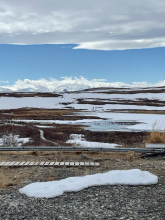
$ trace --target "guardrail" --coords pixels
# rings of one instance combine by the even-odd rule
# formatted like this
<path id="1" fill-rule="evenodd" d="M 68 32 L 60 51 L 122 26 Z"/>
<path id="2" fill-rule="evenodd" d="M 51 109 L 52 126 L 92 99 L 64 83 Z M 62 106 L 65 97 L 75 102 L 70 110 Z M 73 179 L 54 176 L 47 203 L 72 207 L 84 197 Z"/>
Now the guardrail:
<path id="1" fill-rule="evenodd" d="M 76 147 L 58 146 L 53 147 L 49 146 L 26 146 L 24 147 L 0 147 L 0 151 L 93 151 L 110 152 L 124 152 L 133 151 L 139 153 L 161 153 L 165 152 L 165 149 L 155 149 L 137 148 L 94 148 L 80 147 Z"/>
<path id="2" fill-rule="evenodd" d="M 156 143 L 158 144 L 155 143 L 155 144 L 146 143 L 145 146 L 147 148 L 152 149 L 150 148 L 155 149 L 165 149 L 165 144 Z"/>

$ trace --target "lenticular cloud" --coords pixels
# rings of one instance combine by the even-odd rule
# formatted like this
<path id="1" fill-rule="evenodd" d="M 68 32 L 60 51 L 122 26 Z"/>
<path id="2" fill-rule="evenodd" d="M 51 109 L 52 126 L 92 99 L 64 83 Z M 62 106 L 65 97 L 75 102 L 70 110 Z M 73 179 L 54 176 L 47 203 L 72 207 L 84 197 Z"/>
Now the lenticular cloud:
<path id="1" fill-rule="evenodd" d="M 17 80 L 15 84 L 10 86 L 1 86 L 0 88 L 0 92 L 10 91 L 17 92 L 60 92 L 71 91 L 75 91 L 92 88 L 106 87 L 110 87 L 121 88 L 128 87 L 132 88 L 139 87 L 150 87 L 154 86 L 156 87 L 165 86 L 165 80 L 161 81 L 156 84 L 150 84 L 146 82 L 134 82 L 131 84 L 126 84 L 122 82 L 108 82 L 107 83 L 105 79 L 96 79 L 88 80 L 82 76 L 80 77 L 74 77 L 76 78 L 70 77 L 60 77 L 63 79 L 59 80 L 51 78 L 48 80 L 42 78 L 38 80 L 33 80 L 27 79 L 21 80 Z"/>
<path id="2" fill-rule="evenodd" d="M 25 194 L 30 197 L 43 198 L 50 198 L 59 196 L 63 194 L 64 192 L 79 191 L 92 186 L 107 185 L 145 185 L 156 184 L 158 181 L 158 177 L 154 175 L 147 171 L 142 171 L 138 169 L 134 169 L 130 170 L 113 170 L 106 173 L 101 173 L 79 177 L 71 177 L 57 181 L 43 182 L 38 182 L 30 184 L 20 189 L 19 192 Z"/>

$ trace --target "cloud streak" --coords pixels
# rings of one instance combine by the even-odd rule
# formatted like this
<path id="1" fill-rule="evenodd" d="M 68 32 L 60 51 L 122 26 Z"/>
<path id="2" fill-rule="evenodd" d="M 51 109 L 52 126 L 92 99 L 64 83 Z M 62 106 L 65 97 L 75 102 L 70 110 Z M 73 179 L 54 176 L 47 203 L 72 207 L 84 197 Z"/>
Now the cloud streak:
<path id="1" fill-rule="evenodd" d="M 9 91 L 20 92 L 18 91 L 29 92 L 58 92 L 71 91 L 75 91 L 92 88 L 104 87 L 108 87 L 123 88 L 128 87 L 132 88 L 137 87 L 156 87 L 165 86 L 165 80 L 159 82 L 155 84 L 153 84 L 145 82 L 134 82 L 131 84 L 126 84 L 122 82 L 106 82 L 106 80 L 102 79 L 98 79 L 88 80 L 82 76 L 78 78 L 76 76 L 75 78 L 69 77 L 64 77 L 60 80 L 55 79 L 51 78 L 48 80 L 42 78 L 38 80 L 33 80 L 27 79 L 21 80 L 17 80 L 14 85 L 8 86 L 1 86 L 0 89 L 1 92 Z"/>
<path id="2" fill-rule="evenodd" d="M 161 0 L 149 0 L 145 1 L 141 0 L 136 1 L 128 0 L 111 0 L 113 1 L 105 0 L 102 1 L 98 0 L 93 1 L 89 0 L 77 1 L 73 0 L 67 1 L 69 0 L 46 0 L 24 1 L 16 0 L 12 1 L 8 0 L 1 0 L 0 11 L 0 43 L 3 44 L 78 44 L 77 49 L 117 50 L 141 48 L 165 47 L 165 2 Z"/>

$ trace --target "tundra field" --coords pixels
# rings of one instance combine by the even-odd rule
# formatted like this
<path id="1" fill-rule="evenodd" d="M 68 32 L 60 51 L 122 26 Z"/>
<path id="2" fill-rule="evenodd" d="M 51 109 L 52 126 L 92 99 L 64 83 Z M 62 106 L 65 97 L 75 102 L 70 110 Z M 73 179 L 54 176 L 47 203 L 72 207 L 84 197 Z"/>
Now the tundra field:
<path id="1" fill-rule="evenodd" d="M 1 136 L 5 134 L 10 134 L 19 135 L 19 138 L 29 138 L 29 142 L 23 144 L 36 146 L 45 145 L 54 145 L 53 142 L 55 142 L 59 145 L 64 146 L 70 145 L 68 140 L 72 134 L 82 134 L 85 139 L 90 142 L 113 143 L 120 145 L 123 147 L 144 147 L 144 144 L 153 128 L 160 131 L 164 130 L 165 126 L 164 116 L 165 112 L 165 87 L 160 87 L 158 88 L 136 88 L 132 89 L 128 88 L 121 88 L 117 89 L 113 88 L 103 88 L 91 89 L 75 92 L 68 92 L 55 94 L 53 93 L 0 93 L 0 115 L 1 121 L 0 132 Z M 45 138 L 43 139 L 39 130 L 42 130 Z"/>
<path id="2" fill-rule="evenodd" d="M 16 146 L 64 146 L 99 147 L 139 148 L 144 148 L 146 142 L 154 142 L 151 138 L 153 131 L 158 134 L 162 134 L 165 127 L 165 87 L 157 88 L 117 88 L 104 88 L 90 89 L 76 92 L 52 93 L 34 93 L 30 92 L 0 93 L 0 114 L 1 122 L 0 126 L 1 146 L 7 146 L 11 145 Z M 51 161 L 83 161 L 87 160 L 94 161 L 100 161 L 102 168 L 95 168 L 96 172 L 100 169 L 103 171 L 114 168 L 118 169 L 130 166 L 136 167 L 140 164 L 146 163 L 146 159 L 141 158 L 141 154 L 131 152 L 125 153 L 106 153 L 97 151 L 93 152 L 84 152 L 79 151 L 75 152 L 1 152 L 0 161 L 11 161 L 16 158 L 19 161 L 25 160 L 36 161 L 46 160 Z M 1 168 L 1 175 L 3 176 L 3 169 L 5 169 L 5 175 L 8 180 L 1 183 L 1 187 L 22 184 L 28 177 L 32 170 L 27 167 L 22 172 L 21 168 L 14 169 L 12 173 L 10 172 L 11 168 Z M 46 172 L 46 176 L 37 171 L 32 174 L 30 178 L 47 179 L 54 178 L 51 170 Z M 15 178 L 13 173 L 18 171 L 23 173 L 19 178 Z M 149 159 L 160 162 L 165 161 L 163 157 Z M 90 174 L 90 168 L 86 168 L 85 172 Z M 4 143 L 4 135 L 9 140 Z M 153 173 L 159 173 L 155 169 Z M 164 175 L 164 168 L 162 175 Z"/>
<path id="3" fill-rule="evenodd" d="M 86 141 L 92 142 L 113 143 L 120 145 L 122 147 L 143 147 L 149 136 L 153 128 L 160 131 L 164 130 L 165 126 L 164 116 L 165 112 L 165 87 L 153 88 L 136 88 L 132 89 L 128 88 L 102 88 L 83 90 L 85 91 L 58 93 L 59 94 L 49 93 L 27 93 L 22 92 L 12 93 L 0 93 L 0 117 L 1 121 L 0 132 L 1 136 L 8 134 L 19 135 L 19 138 L 29 138 L 29 142 L 23 143 L 26 146 L 54 145 L 53 141 L 59 145 L 64 146 L 72 145 L 67 143 L 72 134 L 82 134 Z M 40 130 L 42 130 L 45 138 L 42 138 Z"/>

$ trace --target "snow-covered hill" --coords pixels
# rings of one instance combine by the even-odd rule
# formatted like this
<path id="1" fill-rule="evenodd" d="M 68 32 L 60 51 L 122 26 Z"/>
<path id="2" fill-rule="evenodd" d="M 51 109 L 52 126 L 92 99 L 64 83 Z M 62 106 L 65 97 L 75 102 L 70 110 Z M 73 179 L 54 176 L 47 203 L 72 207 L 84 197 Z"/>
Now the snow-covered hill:
<path id="1" fill-rule="evenodd" d="M 151 84 L 146 82 L 133 82 L 132 84 L 128 84 L 121 82 L 107 82 L 107 81 L 103 79 L 99 79 L 87 80 L 86 78 L 82 77 L 79 78 L 75 77 L 76 78 L 68 77 L 60 77 L 63 79 L 59 80 L 51 78 L 48 80 L 44 79 L 34 80 L 26 79 L 22 80 L 18 80 L 12 85 L 1 86 L 0 88 L 0 92 L 14 91 L 15 92 L 59 92 L 72 91 L 76 91 L 93 88 L 100 88 L 105 87 L 105 88 L 109 87 L 118 88 L 133 88 L 154 87 L 160 87 L 164 86 L 165 88 L 165 80 L 159 82 L 155 84 Z"/>

